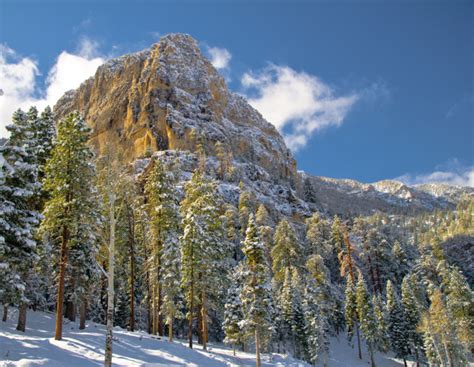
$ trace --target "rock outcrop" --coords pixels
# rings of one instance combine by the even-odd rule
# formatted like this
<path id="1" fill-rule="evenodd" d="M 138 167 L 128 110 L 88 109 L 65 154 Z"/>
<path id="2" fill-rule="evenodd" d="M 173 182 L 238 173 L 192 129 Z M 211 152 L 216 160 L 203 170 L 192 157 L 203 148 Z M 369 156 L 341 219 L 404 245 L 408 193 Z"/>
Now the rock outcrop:
<path id="1" fill-rule="evenodd" d="M 107 144 L 114 144 L 127 162 L 142 157 L 149 152 L 165 150 L 195 150 L 195 142 L 189 137 L 193 128 L 203 135 L 208 155 L 212 155 L 215 142 L 220 141 L 236 160 L 254 163 L 266 170 L 276 183 L 293 183 L 296 175 L 296 163 L 279 132 L 240 96 L 228 90 L 225 81 L 201 53 L 195 40 L 187 34 L 169 34 L 147 50 L 113 59 L 99 67 L 94 77 L 83 83 L 78 90 L 67 92 L 55 105 L 55 112 L 60 117 L 73 110 L 80 110 L 94 131 L 92 142 L 99 154 L 103 152 Z"/>

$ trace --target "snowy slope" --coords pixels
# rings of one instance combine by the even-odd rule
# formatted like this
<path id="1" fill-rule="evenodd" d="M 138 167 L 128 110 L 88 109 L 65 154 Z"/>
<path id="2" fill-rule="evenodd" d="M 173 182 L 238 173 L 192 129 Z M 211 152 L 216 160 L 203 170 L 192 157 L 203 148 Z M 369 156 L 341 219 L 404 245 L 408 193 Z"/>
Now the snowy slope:
<path id="1" fill-rule="evenodd" d="M 65 320 L 63 340 L 59 341 L 54 340 L 54 314 L 28 311 L 27 328 L 26 334 L 15 330 L 16 310 L 10 310 L 9 320 L 5 323 L 0 321 L 0 367 L 21 366 L 65 366 L 70 367 L 81 366 L 101 366 L 103 362 L 105 335 L 105 326 L 89 322 L 85 330 L 78 330 L 78 323 L 72 323 Z M 114 350 L 113 361 L 115 366 L 200 366 L 209 367 L 232 366 L 255 366 L 254 355 L 237 351 L 237 356 L 233 358 L 231 350 L 221 345 L 215 345 L 211 343 L 209 352 L 202 351 L 199 346 L 192 350 L 187 347 L 185 341 L 170 342 L 153 338 L 142 332 L 129 332 L 115 327 L 114 334 Z M 357 359 L 356 351 L 349 346 L 343 337 L 340 341 L 334 339 L 331 348 L 331 355 L 329 361 L 329 366 L 333 367 L 367 366 L 367 356 L 361 361 Z M 309 365 L 283 355 L 274 354 L 271 362 L 269 355 L 263 355 L 263 366 L 286 366 L 305 367 Z M 378 355 L 376 359 L 379 367 L 388 367 L 403 366 L 400 362 L 393 360 L 386 356 Z"/>

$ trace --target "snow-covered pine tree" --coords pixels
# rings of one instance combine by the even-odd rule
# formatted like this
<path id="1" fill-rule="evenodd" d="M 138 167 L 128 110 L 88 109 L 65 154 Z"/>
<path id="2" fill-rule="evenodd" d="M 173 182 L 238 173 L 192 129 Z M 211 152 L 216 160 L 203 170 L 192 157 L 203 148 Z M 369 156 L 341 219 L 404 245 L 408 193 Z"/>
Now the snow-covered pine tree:
<path id="1" fill-rule="evenodd" d="M 391 255 L 390 257 L 392 265 L 394 279 L 399 286 L 402 282 L 403 278 L 407 275 L 410 269 L 410 265 L 408 262 L 408 258 L 406 252 L 404 248 L 399 241 L 395 241 L 391 251 Z"/>
<path id="2" fill-rule="evenodd" d="M 345 313 L 346 325 L 348 329 L 348 335 L 349 341 L 351 341 L 355 330 L 357 338 L 358 353 L 359 359 L 362 359 L 362 355 L 359 328 L 359 323 L 356 304 L 355 273 L 356 267 L 354 263 L 353 256 L 354 248 L 349 239 L 349 236 L 347 232 L 342 232 L 344 227 L 340 226 L 335 228 L 335 232 L 340 231 L 342 236 L 343 236 L 344 246 L 338 255 L 339 263 L 340 261 L 341 276 L 346 278 L 345 303 Z"/>
<path id="3" fill-rule="evenodd" d="M 35 140 L 36 152 L 40 180 L 44 179 L 45 171 L 45 166 L 48 159 L 50 158 L 53 147 L 53 142 L 56 135 L 56 131 L 54 117 L 51 109 L 48 105 L 43 111 L 37 121 L 35 126 L 32 126 L 33 135 Z"/>
<path id="4" fill-rule="evenodd" d="M 456 326 L 450 313 L 448 312 L 442 291 L 435 288 L 430 290 L 430 299 L 431 303 L 429 309 L 423 315 L 420 329 L 423 331 L 423 341 L 426 355 L 430 365 L 439 366 L 447 366 L 451 367 L 458 366 L 468 366 L 468 360 L 466 356 L 466 350 L 457 337 Z"/>
<path id="5" fill-rule="evenodd" d="M 374 336 L 377 349 L 382 352 L 386 353 L 389 349 L 389 342 L 386 322 L 385 318 L 384 307 L 381 295 L 372 295 L 372 302 L 374 314 L 376 325 L 376 331 Z"/>
<path id="6" fill-rule="evenodd" d="M 246 190 L 243 182 L 240 182 L 239 186 L 240 190 L 239 202 L 238 205 L 238 212 L 241 230 L 242 235 L 245 235 L 248 222 L 250 214 L 254 212 L 254 199 L 251 192 Z"/>
<path id="7" fill-rule="evenodd" d="M 244 279 L 244 268 L 243 263 L 239 263 L 234 269 L 230 277 L 231 281 L 230 286 L 227 291 L 226 302 L 224 308 L 224 316 L 223 327 L 225 335 L 224 343 L 232 345 L 233 350 L 233 354 L 235 357 L 235 352 L 236 344 L 244 342 L 244 336 L 240 324 L 243 319 L 243 315 L 242 302 L 240 297 L 242 282 Z"/>
<path id="8" fill-rule="evenodd" d="M 62 313 L 64 297 L 64 284 L 67 267 L 70 242 L 77 233 L 78 224 L 94 219 L 91 210 L 91 199 L 95 193 L 93 187 L 95 174 L 92 162 L 93 153 L 87 143 L 90 131 L 83 119 L 78 113 L 72 113 L 59 122 L 57 137 L 51 157 L 46 166 L 46 174 L 44 185 L 50 196 L 43 211 L 44 219 L 41 225 L 41 232 L 51 238 L 56 238 L 61 242 L 55 241 L 54 245 L 59 247 L 59 268 L 56 319 L 56 333 L 55 338 L 59 341 L 62 337 Z"/>
<path id="9" fill-rule="evenodd" d="M 423 344 L 422 335 L 418 331 L 418 327 L 421 320 L 421 315 L 414 291 L 415 287 L 412 280 L 412 276 L 406 275 L 403 279 L 401 288 L 402 304 L 406 320 L 406 331 L 407 331 L 410 344 L 410 349 L 413 350 L 416 358 L 417 365 L 419 365 L 422 351 L 422 342 Z"/>
<path id="10" fill-rule="evenodd" d="M 351 343 L 355 332 L 357 336 L 358 346 L 358 353 L 359 359 L 362 359 L 362 355 L 360 343 L 359 328 L 358 322 L 359 324 L 357 309 L 356 289 L 352 279 L 349 275 L 346 279 L 345 300 L 345 316 L 347 331 L 348 338 Z"/>
<path id="11" fill-rule="evenodd" d="M 402 358 L 406 367 L 406 358 L 410 353 L 409 334 L 406 316 L 398 295 L 391 281 L 389 280 L 386 285 L 386 296 L 387 298 L 385 308 L 387 324 L 387 329 L 389 337 L 391 348 L 395 353 L 398 358 Z"/>
<path id="12" fill-rule="evenodd" d="M 464 346 L 467 353 L 474 348 L 474 294 L 466 279 L 457 266 L 446 266 L 441 272 L 447 309 L 451 316 L 456 326 L 456 333 L 459 340 Z"/>
<path id="13" fill-rule="evenodd" d="M 305 331 L 305 323 L 302 302 L 302 296 L 300 288 L 302 287 L 302 280 L 297 269 L 286 268 L 284 281 L 279 292 L 279 301 L 282 311 L 283 318 L 285 322 L 287 338 L 292 347 L 293 355 L 297 358 L 303 359 L 307 358 L 307 347 Z"/>
<path id="14" fill-rule="evenodd" d="M 161 319 L 165 315 L 170 340 L 173 340 L 173 324 L 175 316 L 179 315 L 177 307 L 179 292 L 180 266 L 179 241 L 180 229 L 179 206 L 179 197 L 176 188 L 178 173 L 171 163 L 167 163 L 155 158 L 152 169 L 147 178 L 145 189 L 145 194 L 148 200 L 148 211 L 151 221 L 153 247 L 149 259 L 150 271 L 152 275 L 153 313 L 153 332 L 163 335 Z"/>
<path id="15" fill-rule="evenodd" d="M 306 336 L 309 349 L 309 359 L 314 364 L 321 360 L 323 366 L 327 366 L 329 353 L 330 339 L 329 341 L 330 331 L 330 319 L 332 315 L 334 304 L 330 289 L 329 271 L 324 264 L 323 258 L 319 255 L 311 255 L 306 264 L 306 268 L 308 271 L 308 278 L 306 284 L 303 303 L 303 307 L 306 323 Z"/>
<path id="16" fill-rule="evenodd" d="M 229 256 L 230 248 L 223 229 L 221 212 L 223 212 L 223 206 L 217 190 L 216 182 L 206 179 L 198 169 L 193 175 L 191 180 L 185 186 L 185 197 L 181 204 L 181 210 L 183 234 L 180 238 L 181 244 L 181 254 L 182 272 L 181 285 L 184 291 L 184 296 L 188 312 L 189 327 L 188 331 L 189 347 L 192 348 L 192 336 L 193 322 L 196 306 L 199 305 L 202 329 L 200 331 L 204 349 L 206 349 L 208 334 L 208 305 L 212 302 L 216 305 L 222 302 L 222 291 L 227 280 L 227 273 L 225 261 Z"/>
<path id="17" fill-rule="evenodd" d="M 374 354 L 377 347 L 376 343 L 377 341 L 377 328 L 372 301 L 362 274 L 359 270 L 358 276 L 358 280 L 356 288 L 356 305 L 357 313 L 360 324 L 360 329 L 364 338 L 366 341 L 367 349 L 369 354 L 372 367 L 375 367 Z"/>
<path id="18" fill-rule="evenodd" d="M 267 259 L 267 263 L 271 265 L 271 253 L 273 234 L 273 230 L 271 224 L 270 216 L 264 204 L 260 204 L 258 207 L 255 218 L 259 231 L 260 238 L 265 246 L 265 254 Z"/>
<path id="19" fill-rule="evenodd" d="M 268 265 L 266 262 L 263 245 L 259 238 L 258 231 L 253 215 L 250 215 L 245 238 L 242 250 L 245 256 L 246 270 L 246 274 L 243 286 L 241 292 L 241 299 L 243 306 L 244 318 L 240 325 L 249 335 L 253 334 L 255 339 L 256 357 L 256 367 L 261 367 L 261 362 L 260 356 L 261 340 L 265 334 L 271 334 L 272 330 L 272 312 L 271 289 L 270 280 L 268 274 Z"/>
<path id="20" fill-rule="evenodd" d="M 302 265 L 303 248 L 297 238 L 294 230 L 290 224 L 285 218 L 279 222 L 274 234 L 274 245 L 271 251 L 273 276 L 276 282 L 281 284 L 285 278 L 285 274 L 287 269 L 291 271 L 300 269 Z"/>
<path id="21" fill-rule="evenodd" d="M 37 259 L 37 244 L 34 238 L 34 234 L 39 222 L 40 216 L 31 205 L 40 187 L 37 178 L 37 166 L 33 148 L 33 137 L 29 127 L 28 118 L 23 111 L 18 110 L 13 114 L 12 123 L 6 127 L 10 133 L 10 137 L 4 146 L 0 146 L 0 153 L 2 157 L 2 183 L 0 187 L 0 215 L 0 299 L 4 305 L 6 314 L 6 308 L 9 303 L 15 303 L 19 305 L 19 313 L 17 330 L 25 331 L 27 307 L 29 302 L 28 295 L 32 290 L 28 285 L 28 280 L 31 270 Z"/>

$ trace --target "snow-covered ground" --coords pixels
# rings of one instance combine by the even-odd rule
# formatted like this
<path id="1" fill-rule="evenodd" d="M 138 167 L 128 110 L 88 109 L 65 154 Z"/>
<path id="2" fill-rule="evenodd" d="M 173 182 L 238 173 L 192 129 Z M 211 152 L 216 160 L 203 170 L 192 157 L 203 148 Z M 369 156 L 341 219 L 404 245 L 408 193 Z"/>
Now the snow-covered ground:
<path id="1" fill-rule="evenodd" d="M 88 321 L 86 330 L 78 330 L 78 324 L 65 321 L 63 329 L 63 341 L 54 341 L 54 314 L 28 311 L 27 328 L 26 334 L 15 330 L 17 313 L 15 309 L 10 309 L 8 322 L 0 322 L 0 367 L 21 366 L 59 366 L 63 367 L 88 366 L 103 366 L 103 361 L 105 338 L 105 326 Z M 114 328 L 113 363 L 117 366 L 146 366 L 150 367 L 167 366 L 171 367 L 184 366 L 200 366 L 209 367 L 232 366 L 255 366 L 254 354 L 237 351 L 237 356 L 233 358 L 231 349 L 224 346 L 211 344 L 208 352 L 202 351 L 198 344 L 194 350 L 189 349 L 184 341 L 176 341 L 172 343 L 154 338 L 143 332 L 129 332 L 119 328 Z M 368 366 L 367 355 L 362 362 L 357 359 L 356 351 L 349 347 L 343 338 L 339 341 L 333 340 L 329 362 L 329 366 L 340 367 L 349 367 Z M 309 365 L 283 355 L 274 354 L 271 361 L 269 355 L 263 355 L 263 366 L 298 366 L 305 367 Z M 377 355 L 377 365 L 381 367 L 403 366 L 403 364 L 386 356 Z"/>

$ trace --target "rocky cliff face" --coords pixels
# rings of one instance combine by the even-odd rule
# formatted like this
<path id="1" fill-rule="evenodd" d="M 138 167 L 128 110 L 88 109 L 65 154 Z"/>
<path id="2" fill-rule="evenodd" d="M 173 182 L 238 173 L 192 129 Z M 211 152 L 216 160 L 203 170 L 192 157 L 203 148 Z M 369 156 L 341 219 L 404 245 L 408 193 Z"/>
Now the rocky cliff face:
<path id="1" fill-rule="evenodd" d="M 126 162 L 135 162 L 142 170 L 150 160 L 141 158 L 154 153 L 157 158 L 164 159 L 171 157 L 181 161 L 185 180 L 197 164 L 196 156 L 192 153 L 197 147 L 190 135 L 192 130 L 203 135 L 208 167 L 211 171 L 216 168 L 214 144 L 219 140 L 232 156 L 237 173 L 234 179 L 221 182 L 220 189 L 229 202 L 237 203 L 239 195 L 239 182 L 243 181 L 247 189 L 254 193 L 257 201 L 265 204 L 274 217 L 286 216 L 299 223 L 315 209 L 330 215 L 369 215 L 377 211 L 389 213 L 410 213 L 439 208 L 453 207 L 462 194 L 474 194 L 474 190 L 469 188 L 456 188 L 435 185 L 413 188 L 394 181 L 384 181 L 373 184 L 365 184 L 352 180 L 340 180 L 312 176 L 296 171 L 296 163 L 278 131 L 240 96 L 229 91 L 224 80 L 202 55 L 195 40 L 188 35 L 172 34 L 164 37 L 148 50 L 116 58 L 99 67 L 94 77 L 83 83 L 77 90 L 66 93 L 55 106 L 55 113 L 61 117 L 74 110 L 80 110 L 94 131 L 92 142 L 98 153 L 103 153 L 107 145 L 113 145 Z M 316 198 L 315 202 L 306 202 L 303 184 L 306 179 L 310 182 Z"/>
<path id="2" fill-rule="evenodd" d="M 107 144 L 114 144 L 127 162 L 141 157 L 148 151 L 172 150 L 193 151 L 196 147 L 189 135 L 194 127 L 204 137 L 207 153 L 212 156 L 215 142 L 220 141 L 236 160 L 254 163 L 266 170 L 275 182 L 293 183 L 296 173 L 296 163 L 278 131 L 241 97 L 229 91 L 224 80 L 202 55 L 195 40 L 191 36 L 180 34 L 166 35 L 148 50 L 114 59 L 99 67 L 94 77 L 83 83 L 79 89 L 69 92 L 58 101 L 54 111 L 60 117 L 74 110 L 82 111 L 87 122 L 94 130 L 92 142 L 98 152 L 103 152 Z"/>

